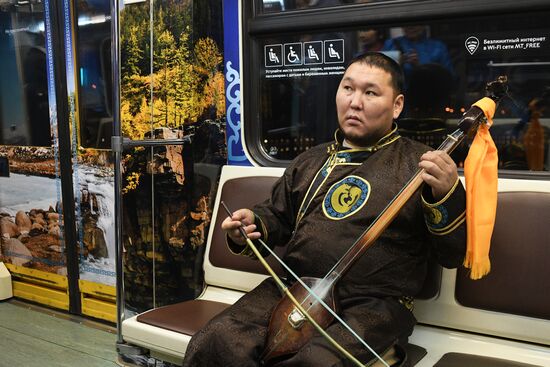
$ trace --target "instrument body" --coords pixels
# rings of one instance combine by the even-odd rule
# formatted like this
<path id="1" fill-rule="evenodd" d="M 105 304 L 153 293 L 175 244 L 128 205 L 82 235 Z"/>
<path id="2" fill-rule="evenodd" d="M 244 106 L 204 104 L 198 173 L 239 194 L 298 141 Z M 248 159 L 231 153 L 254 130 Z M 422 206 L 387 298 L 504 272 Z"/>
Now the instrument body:
<path id="1" fill-rule="evenodd" d="M 293 353 L 302 347 L 305 341 L 309 340 L 316 331 L 314 326 L 308 322 L 288 297 L 283 297 L 278 304 L 271 316 L 269 326 L 269 330 L 277 330 L 277 332 L 269 332 L 263 359 L 270 360 L 277 357 Z M 323 328 L 327 327 L 334 321 L 334 317 L 318 302 L 311 295 L 298 281 L 288 289 L 302 305 L 313 319 Z M 302 277 L 301 280 L 321 298 L 333 311 L 338 312 L 336 300 L 334 293 L 334 287 L 330 287 L 322 296 L 319 291 L 324 285 L 323 279 L 308 277 Z"/>

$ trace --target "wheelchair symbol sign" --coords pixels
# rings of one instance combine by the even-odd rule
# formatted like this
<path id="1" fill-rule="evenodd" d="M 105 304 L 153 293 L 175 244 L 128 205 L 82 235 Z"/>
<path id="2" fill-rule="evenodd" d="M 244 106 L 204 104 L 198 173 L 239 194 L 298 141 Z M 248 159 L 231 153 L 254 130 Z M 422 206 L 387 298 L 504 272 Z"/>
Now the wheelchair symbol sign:
<path id="1" fill-rule="evenodd" d="M 291 43 L 284 45 L 284 63 L 286 66 L 295 65 L 302 65 L 302 61 L 303 56 L 302 51 L 302 43 Z"/>

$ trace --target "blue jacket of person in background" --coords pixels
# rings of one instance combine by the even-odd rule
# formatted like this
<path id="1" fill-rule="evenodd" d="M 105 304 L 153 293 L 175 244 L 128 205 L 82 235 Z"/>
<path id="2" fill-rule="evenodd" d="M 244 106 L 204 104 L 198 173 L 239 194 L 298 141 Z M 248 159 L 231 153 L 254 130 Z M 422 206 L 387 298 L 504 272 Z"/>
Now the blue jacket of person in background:
<path id="1" fill-rule="evenodd" d="M 425 26 L 410 26 L 408 27 L 403 27 L 404 35 L 386 41 L 383 47 L 383 51 L 388 51 L 395 50 L 400 51 L 401 55 L 400 62 L 404 70 L 405 75 L 410 74 L 415 65 L 434 63 L 439 64 L 447 69 L 453 75 L 453 66 L 446 45 L 440 41 L 426 37 L 426 30 Z"/>

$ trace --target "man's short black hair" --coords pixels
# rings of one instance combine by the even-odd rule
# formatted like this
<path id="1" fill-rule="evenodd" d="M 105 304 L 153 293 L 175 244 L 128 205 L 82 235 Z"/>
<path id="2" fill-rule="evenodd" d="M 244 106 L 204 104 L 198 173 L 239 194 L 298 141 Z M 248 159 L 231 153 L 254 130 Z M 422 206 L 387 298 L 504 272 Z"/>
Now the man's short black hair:
<path id="1" fill-rule="evenodd" d="M 360 63 L 379 68 L 387 72 L 391 75 L 392 83 L 393 88 L 397 95 L 402 94 L 404 86 L 404 75 L 401 66 L 394 60 L 390 57 L 380 52 L 376 52 L 368 51 L 353 58 L 348 64 L 346 70 L 351 65 L 355 63 Z"/>

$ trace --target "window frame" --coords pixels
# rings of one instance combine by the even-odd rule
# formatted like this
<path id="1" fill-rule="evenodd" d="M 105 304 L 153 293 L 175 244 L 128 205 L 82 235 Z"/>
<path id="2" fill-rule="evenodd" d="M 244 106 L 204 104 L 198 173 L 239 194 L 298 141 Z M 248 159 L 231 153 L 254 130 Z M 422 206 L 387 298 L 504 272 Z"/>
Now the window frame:
<path id="1" fill-rule="evenodd" d="M 291 161 L 273 159 L 261 147 L 261 135 L 259 105 L 259 85 L 260 65 L 251 60 L 257 60 L 264 51 L 257 38 L 268 35 L 285 35 L 321 31 L 345 30 L 367 24 L 378 27 L 389 27 L 434 20 L 441 21 L 474 16 L 501 15 L 523 13 L 530 13 L 543 10 L 550 11 L 550 3 L 545 0 L 486 0 L 482 2 L 475 0 L 401 0 L 368 4 L 357 4 L 315 9 L 294 10 L 262 14 L 262 0 L 241 1 L 241 11 L 242 71 L 242 98 L 243 107 L 242 114 L 243 144 L 256 164 L 263 166 L 287 167 Z M 508 170 L 499 170 L 499 177 L 525 178 L 539 180 L 550 180 L 550 172 L 539 172 Z"/>

